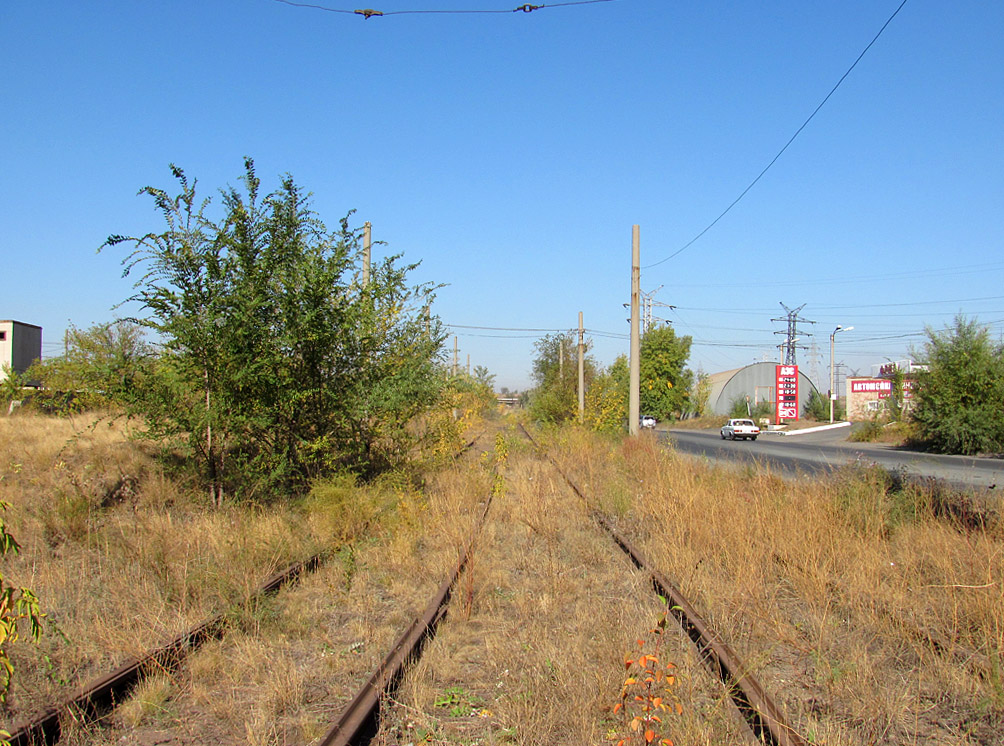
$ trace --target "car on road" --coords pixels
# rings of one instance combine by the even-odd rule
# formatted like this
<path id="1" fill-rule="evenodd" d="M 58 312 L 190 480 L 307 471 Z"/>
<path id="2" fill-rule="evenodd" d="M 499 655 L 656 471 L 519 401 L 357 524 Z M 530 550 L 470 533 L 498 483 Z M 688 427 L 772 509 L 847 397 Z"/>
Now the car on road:
<path id="1" fill-rule="evenodd" d="M 756 440 L 760 432 L 759 427 L 750 419 L 731 419 L 720 429 L 721 438 L 733 440 L 740 439 L 747 439 Z"/>
<path id="2" fill-rule="evenodd" d="M 650 429 L 654 429 L 657 423 L 656 418 L 653 416 L 646 415 L 641 417 L 640 424 L 642 428 Z"/>

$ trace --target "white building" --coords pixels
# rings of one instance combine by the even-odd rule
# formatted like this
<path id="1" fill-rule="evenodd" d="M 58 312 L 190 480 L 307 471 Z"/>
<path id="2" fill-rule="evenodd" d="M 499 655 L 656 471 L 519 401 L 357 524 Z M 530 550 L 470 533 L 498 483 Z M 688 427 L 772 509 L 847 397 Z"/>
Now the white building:
<path id="1" fill-rule="evenodd" d="M 7 379 L 5 369 L 8 367 L 16 373 L 24 373 L 33 362 L 41 358 L 42 344 L 42 327 L 11 320 L 0 320 L 0 381 Z"/>

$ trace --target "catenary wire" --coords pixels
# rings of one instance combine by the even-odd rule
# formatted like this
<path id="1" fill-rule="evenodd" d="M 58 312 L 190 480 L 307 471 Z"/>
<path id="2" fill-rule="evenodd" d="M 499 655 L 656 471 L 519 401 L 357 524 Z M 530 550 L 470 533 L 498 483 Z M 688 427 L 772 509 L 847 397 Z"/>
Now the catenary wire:
<path id="1" fill-rule="evenodd" d="M 677 256 L 695 243 L 702 237 L 733 209 L 762 178 L 778 160 L 833 95 L 905 5 L 908 0 L 903 0 L 879 30 L 873 38 L 825 97 L 773 158 L 753 180 L 725 210 L 693 238 L 670 255 L 658 261 L 642 267 L 646 269 L 657 266 Z"/>
<path id="2" fill-rule="evenodd" d="M 555 3 L 527 4 L 508 9 L 424 9 L 389 11 L 381 11 L 370 9 L 339 9 L 311 3 L 296 2 L 292 0 L 275 0 L 275 2 L 294 7 L 312 9 L 333 13 L 363 16 L 367 20 L 372 17 L 380 17 L 396 15 L 435 14 L 510 14 L 520 12 L 529 13 L 536 10 L 559 7 L 594 4 L 604 2 L 614 2 L 618 0 L 573 0 Z"/>

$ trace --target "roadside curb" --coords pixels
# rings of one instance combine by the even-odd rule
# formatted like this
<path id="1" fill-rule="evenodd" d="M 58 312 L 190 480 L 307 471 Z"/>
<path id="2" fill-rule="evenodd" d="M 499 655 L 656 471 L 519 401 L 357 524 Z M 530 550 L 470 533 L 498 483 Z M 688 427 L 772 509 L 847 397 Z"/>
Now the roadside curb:
<path id="1" fill-rule="evenodd" d="M 846 427 L 850 427 L 851 422 L 835 422 L 835 423 L 809 428 L 800 429 L 791 431 L 779 430 L 762 430 L 761 435 L 793 436 L 798 435 L 829 430 Z"/>

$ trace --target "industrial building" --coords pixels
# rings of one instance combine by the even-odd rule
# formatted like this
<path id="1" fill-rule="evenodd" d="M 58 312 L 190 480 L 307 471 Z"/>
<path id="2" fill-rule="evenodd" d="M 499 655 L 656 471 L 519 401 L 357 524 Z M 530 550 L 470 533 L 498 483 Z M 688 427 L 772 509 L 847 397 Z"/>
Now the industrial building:
<path id="1" fill-rule="evenodd" d="M 777 362 L 758 362 L 744 367 L 709 375 L 711 388 L 708 404 L 708 411 L 717 415 L 729 415 L 734 402 L 748 397 L 751 408 L 762 402 L 777 403 Z M 811 379 L 799 370 L 798 375 L 798 386 L 799 416 L 801 417 L 811 391 L 817 390 Z"/>
<path id="2" fill-rule="evenodd" d="M 10 368 L 14 373 L 23 374 L 33 362 L 41 358 L 42 344 L 42 327 L 13 320 L 0 320 L 0 381 L 5 380 L 7 376 L 6 369 Z"/>

